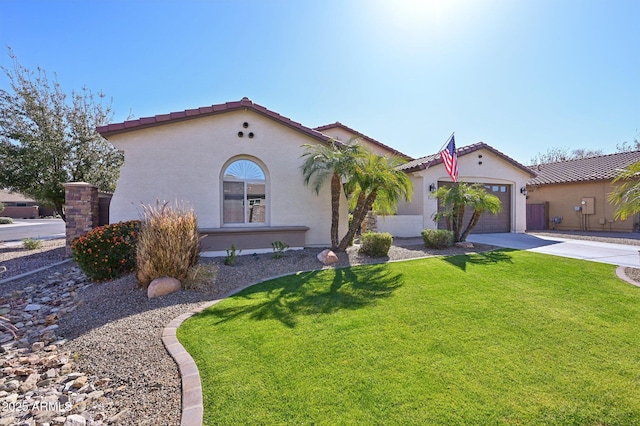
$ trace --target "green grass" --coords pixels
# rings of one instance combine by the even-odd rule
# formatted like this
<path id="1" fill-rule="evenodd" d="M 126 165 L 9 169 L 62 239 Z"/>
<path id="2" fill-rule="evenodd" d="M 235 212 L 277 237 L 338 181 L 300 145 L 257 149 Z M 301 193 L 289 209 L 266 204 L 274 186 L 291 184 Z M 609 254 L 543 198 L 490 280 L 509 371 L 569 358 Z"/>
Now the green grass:
<path id="1" fill-rule="evenodd" d="M 480 255 L 433 258 L 406 262 L 303 273 L 262 283 L 222 302 L 185 322 L 178 330 L 178 338 L 197 362 L 202 379 L 206 424 L 505 424 L 640 425 L 640 290 L 614 277 L 614 266 L 517 251 L 500 251 Z"/>

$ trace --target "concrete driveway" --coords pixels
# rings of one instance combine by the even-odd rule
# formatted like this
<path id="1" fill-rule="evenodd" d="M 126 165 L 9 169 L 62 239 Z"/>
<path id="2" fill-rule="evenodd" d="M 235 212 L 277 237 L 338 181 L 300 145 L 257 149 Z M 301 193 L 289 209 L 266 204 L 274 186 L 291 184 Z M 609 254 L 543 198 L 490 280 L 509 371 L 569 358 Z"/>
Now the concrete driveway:
<path id="1" fill-rule="evenodd" d="M 472 234 L 466 239 L 470 242 L 489 244 L 502 247 L 548 254 L 565 257 L 611 264 L 628 267 L 640 268 L 640 246 L 632 245 L 572 239 L 561 237 L 511 233 L 501 233 L 497 234 Z"/>

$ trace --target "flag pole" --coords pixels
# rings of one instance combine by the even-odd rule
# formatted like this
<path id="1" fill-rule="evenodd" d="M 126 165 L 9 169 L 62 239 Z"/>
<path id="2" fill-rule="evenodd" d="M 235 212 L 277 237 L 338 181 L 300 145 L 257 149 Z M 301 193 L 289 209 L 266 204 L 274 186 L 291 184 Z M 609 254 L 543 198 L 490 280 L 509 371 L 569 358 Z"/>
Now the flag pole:
<path id="1" fill-rule="evenodd" d="M 437 152 L 436 155 L 439 155 L 442 151 L 443 149 L 449 142 L 454 135 L 455 134 L 455 130 L 445 141 L 444 143 Z M 424 170 L 427 170 L 431 165 L 436 158 L 436 156 L 433 156 L 435 157 L 431 160 L 429 162 L 425 168 Z"/>

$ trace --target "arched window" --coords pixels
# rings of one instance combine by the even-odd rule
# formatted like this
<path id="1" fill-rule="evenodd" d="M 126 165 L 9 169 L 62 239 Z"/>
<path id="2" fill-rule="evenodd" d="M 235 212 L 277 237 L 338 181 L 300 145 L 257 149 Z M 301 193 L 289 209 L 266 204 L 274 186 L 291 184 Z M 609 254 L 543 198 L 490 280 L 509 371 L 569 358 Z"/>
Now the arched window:
<path id="1" fill-rule="evenodd" d="M 223 224 L 231 224 L 266 223 L 266 180 L 265 173 L 259 165 L 251 160 L 243 159 L 232 162 L 225 170 L 223 176 Z"/>

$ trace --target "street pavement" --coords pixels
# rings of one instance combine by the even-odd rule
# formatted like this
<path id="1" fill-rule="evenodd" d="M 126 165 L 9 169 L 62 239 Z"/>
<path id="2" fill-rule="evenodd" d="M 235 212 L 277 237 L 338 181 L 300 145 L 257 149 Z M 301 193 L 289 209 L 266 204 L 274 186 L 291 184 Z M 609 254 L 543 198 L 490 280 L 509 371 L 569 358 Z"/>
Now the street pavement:
<path id="1" fill-rule="evenodd" d="M 555 236 L 514 233 L 501 233 L 497 234 L 471 234 L 466 240 L 473 243 L 483 243 L 506 248 L 510 248 L 591 261 L 629 267 L 640 268 L 640 246 L 623 244 L 571 239 Z M 636 234 L 629 234 L 629 238 L 638 239 Z"/>
<path id="2" fill-rule="evenodd" d="M 26 238 L 39 239 L 63 238 L 65 235 L 65 222 L 60 219 L 14 219 L 14 224 L 8 224 L 0 225 L 0 242 L 4 242 L 21 241 Z"/>

